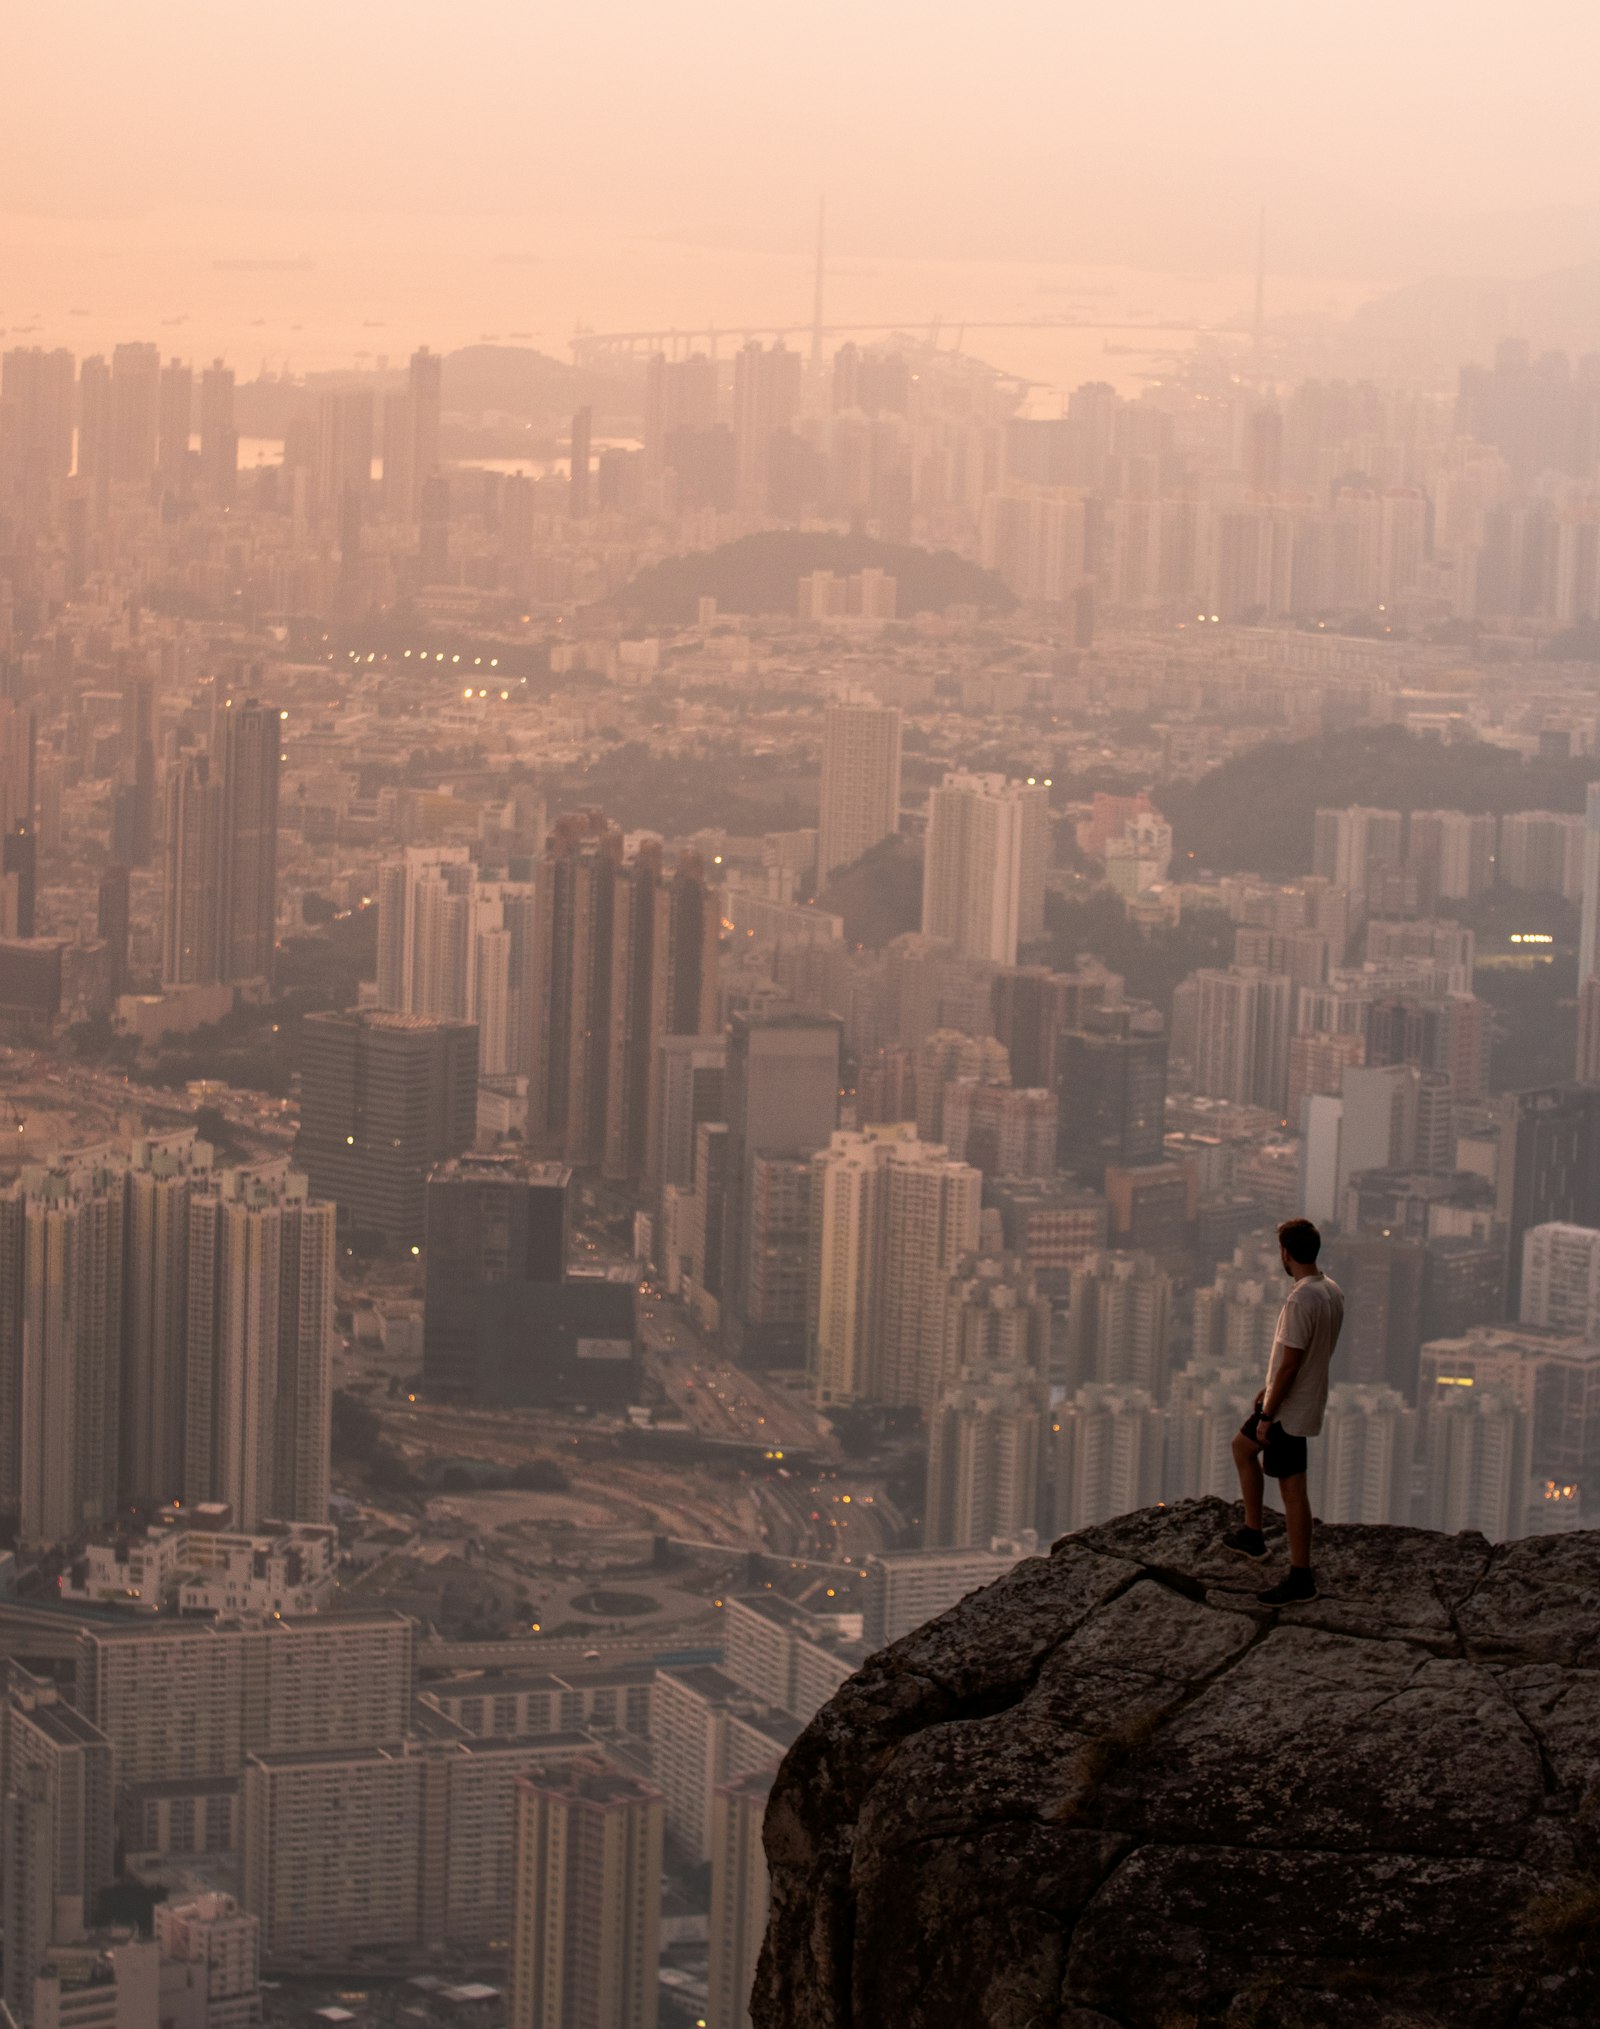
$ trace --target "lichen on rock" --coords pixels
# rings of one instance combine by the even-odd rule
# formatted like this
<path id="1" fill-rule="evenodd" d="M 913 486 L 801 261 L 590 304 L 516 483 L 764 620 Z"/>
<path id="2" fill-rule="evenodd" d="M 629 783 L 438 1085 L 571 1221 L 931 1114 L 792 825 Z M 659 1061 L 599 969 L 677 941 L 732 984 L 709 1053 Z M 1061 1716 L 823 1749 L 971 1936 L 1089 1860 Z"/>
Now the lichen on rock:
<path id="1" fill-rule="evenodd" d="M 1589 2029 L 1600 2020 L 1600 1534 L 1573 1534 L 1508 1544 L 1399 1528 L 1322 1528 L 1316 1541 L 1321 1600 L 1276 1613 L 1256 1603 L 1263 1572 L 1220 1549 L 1231 1511 L 1212 1500 L 1139 1512 L 1068 1538 L 869 1660 L 809 1725 L 782 1764 L 765 1824 L 773 1905 L 751 2011 L 756 2029 L 1507 2029 Z"/>

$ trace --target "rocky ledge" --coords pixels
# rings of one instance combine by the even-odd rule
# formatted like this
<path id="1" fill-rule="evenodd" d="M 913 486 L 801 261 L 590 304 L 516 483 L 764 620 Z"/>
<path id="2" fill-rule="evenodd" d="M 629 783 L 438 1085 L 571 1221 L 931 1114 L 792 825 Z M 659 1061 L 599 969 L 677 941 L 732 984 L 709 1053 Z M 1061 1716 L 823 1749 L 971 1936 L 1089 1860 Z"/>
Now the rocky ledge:
<path id="1" fill-rule="evenodd" d="M 1208 1500 L 1145 1511 L 1073 1536 L 869 1660 L 810 1724 L 784 1761 L 766 1819 L 773 1906 L 751 2010 L 756 2029 L 1473 2029 L 1589 2029 L 1600 2020 L 1600 1533 L 1501 1544 L 1396 1528 L 1324 1528 L 1317 1539 L 1321 1601 L 1275 1613 L 1255 1601 L 1284 1560 L 1256 1568 L 1218 1548 L 1232 1510 Z"/>

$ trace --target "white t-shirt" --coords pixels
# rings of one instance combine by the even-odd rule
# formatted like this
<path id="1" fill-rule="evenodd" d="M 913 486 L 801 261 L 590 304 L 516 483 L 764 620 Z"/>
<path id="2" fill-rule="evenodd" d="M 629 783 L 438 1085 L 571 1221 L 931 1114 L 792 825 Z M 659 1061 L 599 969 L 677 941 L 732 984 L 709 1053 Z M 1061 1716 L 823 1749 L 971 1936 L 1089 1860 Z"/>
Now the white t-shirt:
<path id="1" fill-rule="evenodd" d="M 1330 1361 L 1343 1324 L 1344 1296 L 1336 1282 L 1320 1273 L 1297 1280 L 1281 1310 L 1268 1370 L 1267 1389 L 1270 1394 L 1282 1349 L 1302 1348 L 1302 1357 L 1287 1394 L 1278 1406 L 1276 1419 L 1288 1435 L 1311 1437 L 1320 1433 L 1328 1395 Z"/>

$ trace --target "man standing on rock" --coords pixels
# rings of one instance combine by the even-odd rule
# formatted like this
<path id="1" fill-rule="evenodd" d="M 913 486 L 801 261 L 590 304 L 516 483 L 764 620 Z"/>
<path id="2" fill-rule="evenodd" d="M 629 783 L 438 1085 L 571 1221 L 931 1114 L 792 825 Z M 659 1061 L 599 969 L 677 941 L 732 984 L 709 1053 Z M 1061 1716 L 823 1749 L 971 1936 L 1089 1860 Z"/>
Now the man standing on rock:
<path id="1" fill-rule="evenodd" d="M 1343 1323 L 1344 1293 L 1317 1265 L 1322 1235 L 1309 1219 L 1295 1217 L 1277 1228 L 1282 1263 L 1293 1284 L 1280 1313 L 1265 1386 L 1232 1445 L 1246 1512 L 1244 1525 L 1225 1534 L 1226 1548 L 1257 1561 L 1267 1556 L 1263 1519 L 1264 1475 L 1278 1479 L 1287 1526 L 1291 1563 L 1287 1578 L 1257 1596 L 1265 1606 L 1293 1606 L 1319 1597 L 1311 1556 L 1313 1521 L 1307 1481 L 1307 1439 L 1320 1433 L 1328 1395 L 1330 1362 Z"/>

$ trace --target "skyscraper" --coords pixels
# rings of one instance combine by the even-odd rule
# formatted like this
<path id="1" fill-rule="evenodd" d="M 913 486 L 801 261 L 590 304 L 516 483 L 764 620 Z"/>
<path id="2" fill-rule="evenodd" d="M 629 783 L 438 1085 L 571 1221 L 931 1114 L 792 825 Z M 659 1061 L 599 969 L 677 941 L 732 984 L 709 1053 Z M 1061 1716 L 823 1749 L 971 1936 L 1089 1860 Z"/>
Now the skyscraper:
<path id="1" fill-rule="evenodd" d="M 1172 1304 L 1172 1283 L 1149 1255 L 1109 1252 L 1095 1257 L 1072 1273 L 1065 1352 L 1069 1384 L 1075 1387 L 1091 1381 L 1130 1385 L 1143 1389 L 1159 1402 L 1165 1396 Z"/>
<path id="2" fill-rule="evenodd" d="M 778 1218 L 782 1205 L 802 1203 L 797 1189 L 757 1192 L 758 1165 L 768 1165 L 770 1183 L 796 1183 L 791 1164 L 809 1165 L 809 1158 L 831 1139 L 838 1117 L 841 1029 L 835 1018 L 794 1012 L 741 1014 L 734 1015 L 729 1036 L 725 1089 L 727 1153 L 721 1318 L 728 1349 L 756 1364 L 800 1364 L 805 1346 L 805 1312 L 796 1315 L 787 1294 L 792 1285 L 764 1283 L 761 1250 L 770 1247 L 789 1259 L 800 1236 Z M 777 1316 L 767 1308 L 767 1293 L 777 1300 Z M 774 1215 L 772 1225 L 762 1215 L 763 1206 Z"/>
<path id="3" fill-rule="evenodd" d="M 513 1858 L 513 1907 L 507 2029 L 655 2029 L 664 1800 L 651 1784 L 615 1770 L 597 1754 L 517 1784 Z"/>
<path id="4" fill-rule="evenodd" d="M 571 418 L 570 439 L 568 505 L 569 517 L 575 520 L 587 519 L 590 508 L 592 409 L 586 405 L 577 410 Z"/>
<path id="5" fill-rule="evenodd" d="M 232 982 L 260 981 L 270 988 L 275 964 L 277 883 L 277 829 L 282 730 L 279 711 L 250 698 L 229 700 L 220 715 L 215 750 L 222 786 L 222 979 Z"/>
<path id="6" fill-rule="evenodd" d="M 811 1222 L 807 1364 L 814 1398 L 822 1406 L 861 1401 L 932 1408 L 945 1382 L 945 1306 L 949 1284 L 959 1262 L 977 1246 L 982 1179 L 980 1173 L 900 1125 L 865 1133 L 838 1132 L 812 1159 Z"/>
<path id="7" fill-rule="evenodd" d="M 334 1298 L 335 1207 L 311 1199 L 308 1178 L 284 1164 L 223 1171 L 206 1180 L 190 1199 L 187 1309 L 186 1486 L 189 1499 L 225 1501 L 240 1529 L 253 1530 L 269 1519 L 323 1522 L 327 1517 Z"/>
<path id="8" fill-rule="evenodd" d="M 392 1248 L 420 1247 L 424 1238 L 426 1178 L 434 1165 L 471 1147 L 476 1131 L 478 1033 L 471 1023 L 366 1010 L 312 1014 L 304 1022 L 301 1115 L 297 1159 L 309 1175 L 315 1195 L 336 1202 L 342 1223 Z"/>
<path id="9" fill-rule="evenodd" d="M 119 1471 L 122 1497 L 148 1505 L 189 1495 L 185 1437 L 190 1379 L 189 1306 L 190 1205 L 195 1189 L 211 1168 L 211 1151 L 190 1132 L 134 1140 L 128 1165 L 126 1209 L 126 1309 L 123 1326 Z"/>
<path id="10" fill-rule="evenodd" d="M 1493 1103 L 1499 1126 L 1496 1162 L 1496 1214 L 1506 1228 L 1508 1249 L 1507 1301 L 1514 1315 L 1519 1311 L 1524 1237 L 1529 1228 L 1554 1221 L 1589 1226 L 1600 1220 L 1600 1090 L 1586 1086 L 1546 1086 L 1503 1095 Z"/>
<path id="11" fill-rule="evenodd" d="M 1108 1166 L 1140 1167 L 1163 1159 L 1169 1039 L 1162 1019 L 1154 1009 L 1119 1007 L 1086 1011 L 1079 1026 L 1061 1035 L 1055 1049 L 1059 1087 L 1057 1163 L 1065 1171 L 1099 1186 Z"/>
<path id="12" fill-rule="evenodd" d="M 67 1159 L 53 1168 L 26 1168 L 0 1196 L 0 1511 L 14 1518 L 23 1544 L 48 1545 L 69 1541 L 83 1526 L 105 1520 L 116 1512 L 124 1297 L 123 1175 L 114 1164 L 89 1156 Z"/>
<path id="13" fill-rule="evenodd" d="M 1058 1533 L 1082 1529 L 1150 1504 L 1164 1493 L 1165 1417 L 1148 1388 L 1124 1383 L 1088 1382 L 1056 1409 L 1052 1451 L 1053 1528 Z"/>
<path id="14" fill-rule="evenodd" d="M 154 344 L 124 343 L 114 348 L 109 387 L 109 476 L 113 482 L 148 487 L 155 472 L 159 421 L 160 351 Z"/>
<path id="15" fill-rule="evenodd" d="M 0 356 L 0 499 L 39 512 L 72 471 L 74 361 L 69 350 L 14 346 Z"/>
<path id="16" fill-rule="evenodd" d="M 223 504 L 232 500 L 236 484 L 238 457 L 238 438 L 234 421 L 234 372 L 219 359 L 202 372 L 200 394 L 200 472 L 203 483 L 213 499 Z"/>
<path id="17" fill-rule="evenodd" d="M 533 1152 L 584 1166 L 598 1166 L 604 1145 L 604 1112 L 608 1058 L 614 892 L 622 857 L 622 836 L 596 809 L 558 817 L 537 873 L 535 932 L 539 988 L 533 1010 L 526 1139 Z"/>
<path id="18" fill-rule="evenodd" d="M 1204 969 L 1197 975 L 1199 990 L 1193 1089 L 1200 1095 L 1261 1106 L 1280 1117 L 1287 1099 L 1289 1044 L 1293 1023 L 1294 988 L 1288 976 L 1235 967 L 1227 970 Z"/>
<path id="19" fill-rule="evenodd" d="M 1019 940 L 1037 936 L 1043 928 L 1043 883 L 1049 855 L 1049 787 L 1041 782 L 1015 783 L 998 774 L 977 775 L 956 769 L 931 793 L 924 867 L 922 934 L 949 939 L 957 955 L 1014 966 Z"/>
<path id="20" fill-rule="evenodd" d="M 208 754 L 190 754 L 180 761 L 168 785 L 164 884 L 162 979 L 168 988 L 215 983 L 221 973 L 222 845 L 223 792 Z"/>
<path id="21" fill-rule="evenodd" d="M 1580 904 L 1578 979 L 1580 984 L 1600 972 L 1600 781 L 1587 787 L 1583 838 L 1582 889 Z"/>
<path id="22" fill-rule="evenodd" d="M 175 359 L 161 369 L 159 381 L 157 442 L 157 470 L 164 492 L 180 492 L 187 489 L 190 467 L 189 443 L 193 413 L 194 385 L 192 367 Z"/>
<path id="23" fill-rule="evenodd" d="M 515 1343 L 526 1338 L 528 1307 L 564 1280 L 566 1268 L 570 1172 L 559 1163 L 535 1164 L 518 1155 L 464 1155 L 438 1165 L 428 1180 L 423 1376 L 429 1394 L 470 1399 L 479 1392 L 479 1368 L 497 1369 L 515 1357 Z"/>
<path id="24" fill-rule="evenodd" d="M 765 350 L 757 339 L 750 339 L 735 357 L 733 404 L 737 495 L 740 506 L 757 512 L 766 510 L 772 469 L 774 438 L 787 435 L 801 408 L 802 360 L 779 340 Z"/>
<path id="25" fill-rule="evenodd" d="M 941 1393 L 930 1417 L 928 1477 L 922 1541 L 927 1548 L 987 1548 L 995 1538 L 1014 1538 L 1039 1528 L 1045 1418 L 1045 1383 L 1033 1370 L 967 1366 Z"/>
<path id="26" fill-rule="evenodd" d="M 824 881 L 835 870 L 852 862 L 898 829 L 901 762 L 901 714 L 898 707 L 887 707 L 865 698 L 828 703 L 824 715 L 817 858 L 819 880 Z"/>

